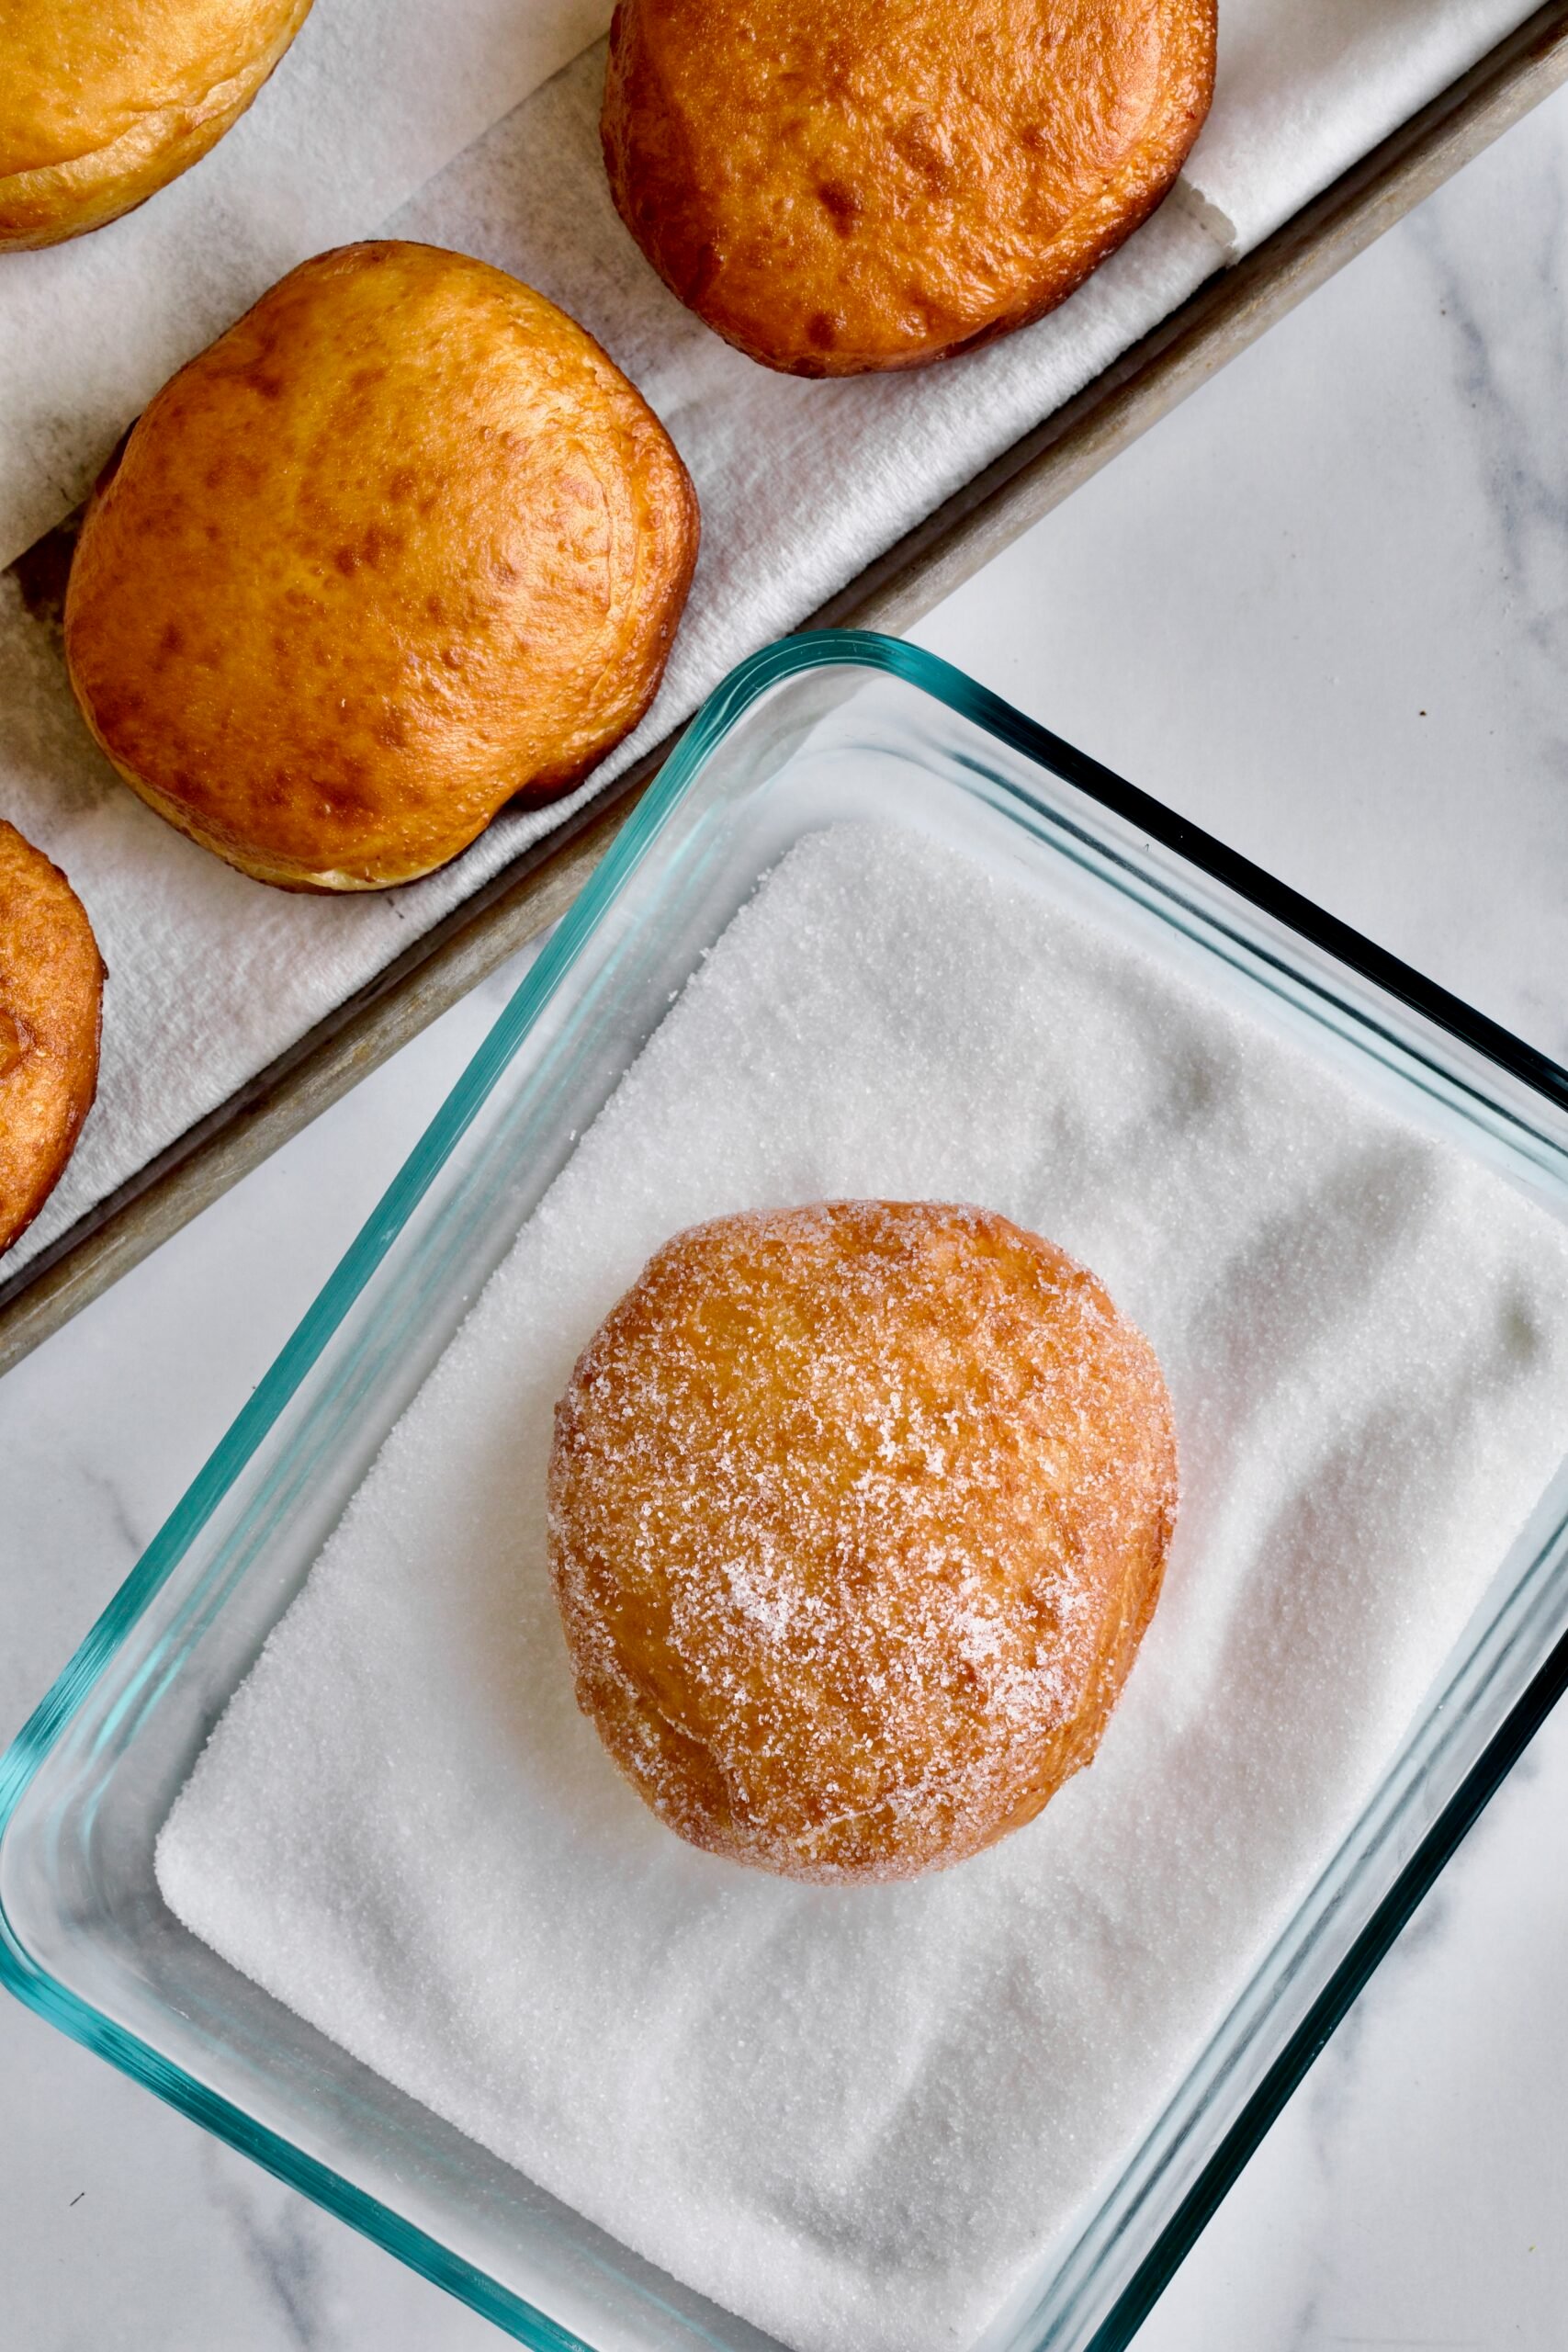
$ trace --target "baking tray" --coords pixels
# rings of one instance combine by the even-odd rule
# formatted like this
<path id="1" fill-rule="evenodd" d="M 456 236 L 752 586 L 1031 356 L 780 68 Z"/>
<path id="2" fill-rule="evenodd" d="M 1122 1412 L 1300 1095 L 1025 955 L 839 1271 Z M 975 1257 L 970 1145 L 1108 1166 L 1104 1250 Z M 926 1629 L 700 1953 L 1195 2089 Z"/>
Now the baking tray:
<path id="1" fill-rule="evenodd" d="M 1568 0 L 1551 0 L 1239 264 L 1218 275 L 1085 390 L 1009 449 L 802 625 L 905 630 L 1568 78 Z M 0 1372 L 23 1356 L 558 917 L 593 871 L 670 749 L 653 750 L 584 811 L 520 856 L 311 1031 L 10 1278 L 0 1272 Z M 74 526 L 69 523 L 39 543 L 16 566 L 29 601 L 45 609 L 62 599 Z"/>
<path id="2" fill-rule="evenodd" d="M 587 1125 L 765 866 L 803 832 L 844 815 L 876 815 L 1046 866 L 1071 897 L 1331 1065 L 1488 1162 L 1568 1220 L 1568 1073 L 921 650 L 850 632 L 789 640 L 751 658 L 707 703 L 225 1440 L 0 1766 L 0 1977 L 37 2011 L 534 2346 L 605 2352 L 766 2352 L 771 2341 L 674 2284 L 349 2058 L 200 1945 L 163 1905 L 152 1873 L 152 1840 L 213 1722 L 301 1582 L 374 1455 Z M 1111 2186 L 1059 2251 L 1032 2305 L 987 2335 L 987 2352 L 1120 2352 L 1252 2148 L 1568 1679 L 1568 1462 L 1499 1571 L 1362 1816 Z"/>

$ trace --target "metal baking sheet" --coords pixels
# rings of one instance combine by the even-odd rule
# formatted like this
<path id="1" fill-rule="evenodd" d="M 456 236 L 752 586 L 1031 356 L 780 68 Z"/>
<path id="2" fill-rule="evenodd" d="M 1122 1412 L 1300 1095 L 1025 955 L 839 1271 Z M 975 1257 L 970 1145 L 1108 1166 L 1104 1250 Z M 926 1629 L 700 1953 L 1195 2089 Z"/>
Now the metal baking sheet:
<path id="1" fill-rule="evenodd" d="M 1208 283 L 1085 390 L 1010 448 L 802 626 L 906 630 L 1568 78 L 1568 0 L 1552 0 L 1247 257 Z M 29 1351 L 556 919 L 581 888 L 665 754 L 657 749 L 562 828 L 532 847 L 298 1043 L 0 1287 L 0 1373 Z M 72 534 L 64 525 L 24 556 L 17 567 L 34 600 L 62 594 Z"/>

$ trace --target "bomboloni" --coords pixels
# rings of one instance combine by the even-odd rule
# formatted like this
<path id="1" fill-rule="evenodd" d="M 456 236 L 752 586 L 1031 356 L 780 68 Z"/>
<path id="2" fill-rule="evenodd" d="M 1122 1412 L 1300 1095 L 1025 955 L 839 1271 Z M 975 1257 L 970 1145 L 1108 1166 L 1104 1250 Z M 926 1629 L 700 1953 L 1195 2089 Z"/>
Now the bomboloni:
<path id="1" fill-rule="evenodd" d="M 658 418 L 591 336 L 554 305 L 500 269 L 420 243 L 383 241 L 343 248 L 301 265 L 157 393 L 90 503 L 68 581 L 64 637 L 72 683 L 93 733 L 126 781 L 168 821 L 255 879 L 299 889 L 355 891 L 408 882 L 451 860 L 517 795 L 542 801 L 569 788 L 640 719 L 657 690 L 695 562 L 699 518 L 688 474 Z"/>
<path id="2" fill-rule="evenodd" d="M 660 1250 L 587 1346 L 558 1409 L 549 1477 L 550 1558 L 580 1702 L 630 1783 L 671 1829 L 711 1852 L 798 1879 L 836 1882 L 906 1878 L 971 1856 L 1032 1818 L 1068 1776 L 1090 1761 L 1156 1602 L 1177 1507 L 1177 1458 L 1169 1399 L 1153 1351 L 1088 1272 L 1059 1249 L 986 1210 L 941 1203 L 844 1201 L 723 1218 L 680 1234 Z"/>
<path id="3" fill-rule="evenodd" d="M 1022 325 L 1058 304 L 1140 224 L 1169 190 L 1207 113 L 1213 85 L 1215 0 L 620 0 L 613 22 L 602 121 L 604 159 L 615 204 L 645 254 L 678 298 L 729 342 L 770 368 L 817 377 L 919 366 Z"/>
<path id="4" fill-rule="evenodd" d="M 13 826 L 0 820 L 0 1253 L 8 1249 L 32 1221 L 63 1171 L 94 1098 L 97 1080 L 104 967 L 87 915 L 64 875 Z"/>
<path id="5" fill-rule="evenodd" d="M 204 155 L 252 102 L 304 22 L 311 0 L 7 0 L 0 12 L 0 250 L 51 244 L 100 226 L 145 200 Z"/>

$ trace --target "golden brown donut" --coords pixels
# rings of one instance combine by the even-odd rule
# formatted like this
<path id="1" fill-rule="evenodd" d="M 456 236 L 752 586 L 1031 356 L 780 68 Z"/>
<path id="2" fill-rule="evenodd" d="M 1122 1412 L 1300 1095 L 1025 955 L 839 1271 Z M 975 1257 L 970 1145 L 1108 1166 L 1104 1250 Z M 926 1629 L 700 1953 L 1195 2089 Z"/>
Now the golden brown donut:
<path id="1" fill-rule="evenodd" d="M 64 639 L 73 684 L 94 734 L 128 783 L 167 820 L 255 878 L 294 888 L 348 891 L 407 882 L 456 856 L 518 792 L 543 799 L 570 786 L 637 722 L 654 697 L 696 559 L 697 506 L 685 469 L 658 419 L 591 336 L 539 295 L 485 263 L 423 245 L 383 242 L 343 248 L 301 265 L 159 391 L 89 505 L 68 585 Z"/>
<path id="2" fill-rule="evenodd" d="M 94 1098 L 97 1076 L 103 966 L 87 916 L 64 876 L 11 825 L 0 820 L 0 1253 L 8 1249 L 35 1216 L 62 1172 Z"/>
<path id="3" fill-rule="evenodd" d="M 550 1559 L 581 1703 L 631 1783 L 671 1828 L 710 1851 L 800 1879 L 836 1881 L 903 1878 L 967 1858 L 1034 1816 L 1067 1776 L 1090 1761 L 1156 1604 L 1176 1511 L 1177 1464 L 1169 1400 L 1153 1351 L 1092 1276 L 1053 1245 L 980 1208 L 926 1203 L 846 1201 L 718 1219 L 679 1235 L 659 1250 L 586 1348 L 558 1408 L 549 1475 Z"/>
<path id="4" fill-rule="evenodd" d="M 672 291 L 722 336 L 769 367 L 814 377 L 922 365 L 1025 323 L 1058 304 L 1145 218 L 1169 189 L 1209 108 L 1214 66 L 1215 0 L 618 0 L 612 29 L 601 132 L 612 196 L 633 237 Z"/>
<path id="5" fill-rule="evenodd" d="M 89 231 L 132 209 L 197 161 L 248 107 L 301 27 L 311 0 L 0 0 L 0 249 L 45 245 Z"/>

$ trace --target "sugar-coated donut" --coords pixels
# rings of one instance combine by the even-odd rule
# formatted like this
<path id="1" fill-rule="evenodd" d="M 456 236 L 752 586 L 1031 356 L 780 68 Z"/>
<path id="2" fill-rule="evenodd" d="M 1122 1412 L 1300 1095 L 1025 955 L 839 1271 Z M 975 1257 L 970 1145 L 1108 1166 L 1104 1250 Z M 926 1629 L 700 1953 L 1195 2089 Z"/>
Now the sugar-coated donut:
<path id="1" fill-rule="evenodd" d="M 11 825 L 0 819 L 0 1253 L 8 1249 L 36 1216 L 68 1162 L 96 1089 L 103 967 L 88 917 L 62 873 Z"/>
<path id="2" fill-rule="evenodd" d="M 249 106 L 302 25 L 311 0 L 0 0 L 0 249 L 45 245 L 94 229 L 138 205 L 199 159 Z"/>
<path id="3" fill-rule="evenodd" d="M 919 366 L 1025 323 L 1059 303 L 1146 217 L 1169 189 L 1209 108 L 1214 72 L 1215 0 L 618 0 L 612 32 L 601 130 L 609 183 L 620 216 L 670 288 L 721 335 L 765 365 L 809 377 Z"/>
<path id="4" fill-rule="evenodd" d="M 580 1702 L 632 1785 L 671 1829 L 711 1852 L 794 1877 L 825 1882 L 903 1878 L 967 1858 L 1034 1816 L 1066 1778 L 1090 1761 L 1156 1601 L 1178 1501 L 1170 1403 L 1154 1352 L 1090 1274 L 1049 1242 L 977 1207 L 915 1202 L 843 1201 L 723 1218 L 680 1234 L 660 1250 L 587 1345 L 558 1408 L 549 1475 L 550 1557 Z"/>
<path id="5" fill-rule="evenodd" d="M 302 264 L 153 398 L 89 506 L 68 582 L 64 639 L 73 684 L 94 733 L 124 778 L 164 818 L 256 879 L 296 888 L 346 891 L 404 883 L 452 859 L 515 794 L 548 798 L 575 782 L 642 717 L 657 689 L 695 561 L 698 511 L 685 469 L 657 417 L 588 334 L 542 297 L 483 262 L 416 243 L 376 243 L 344 248 Z"/>

